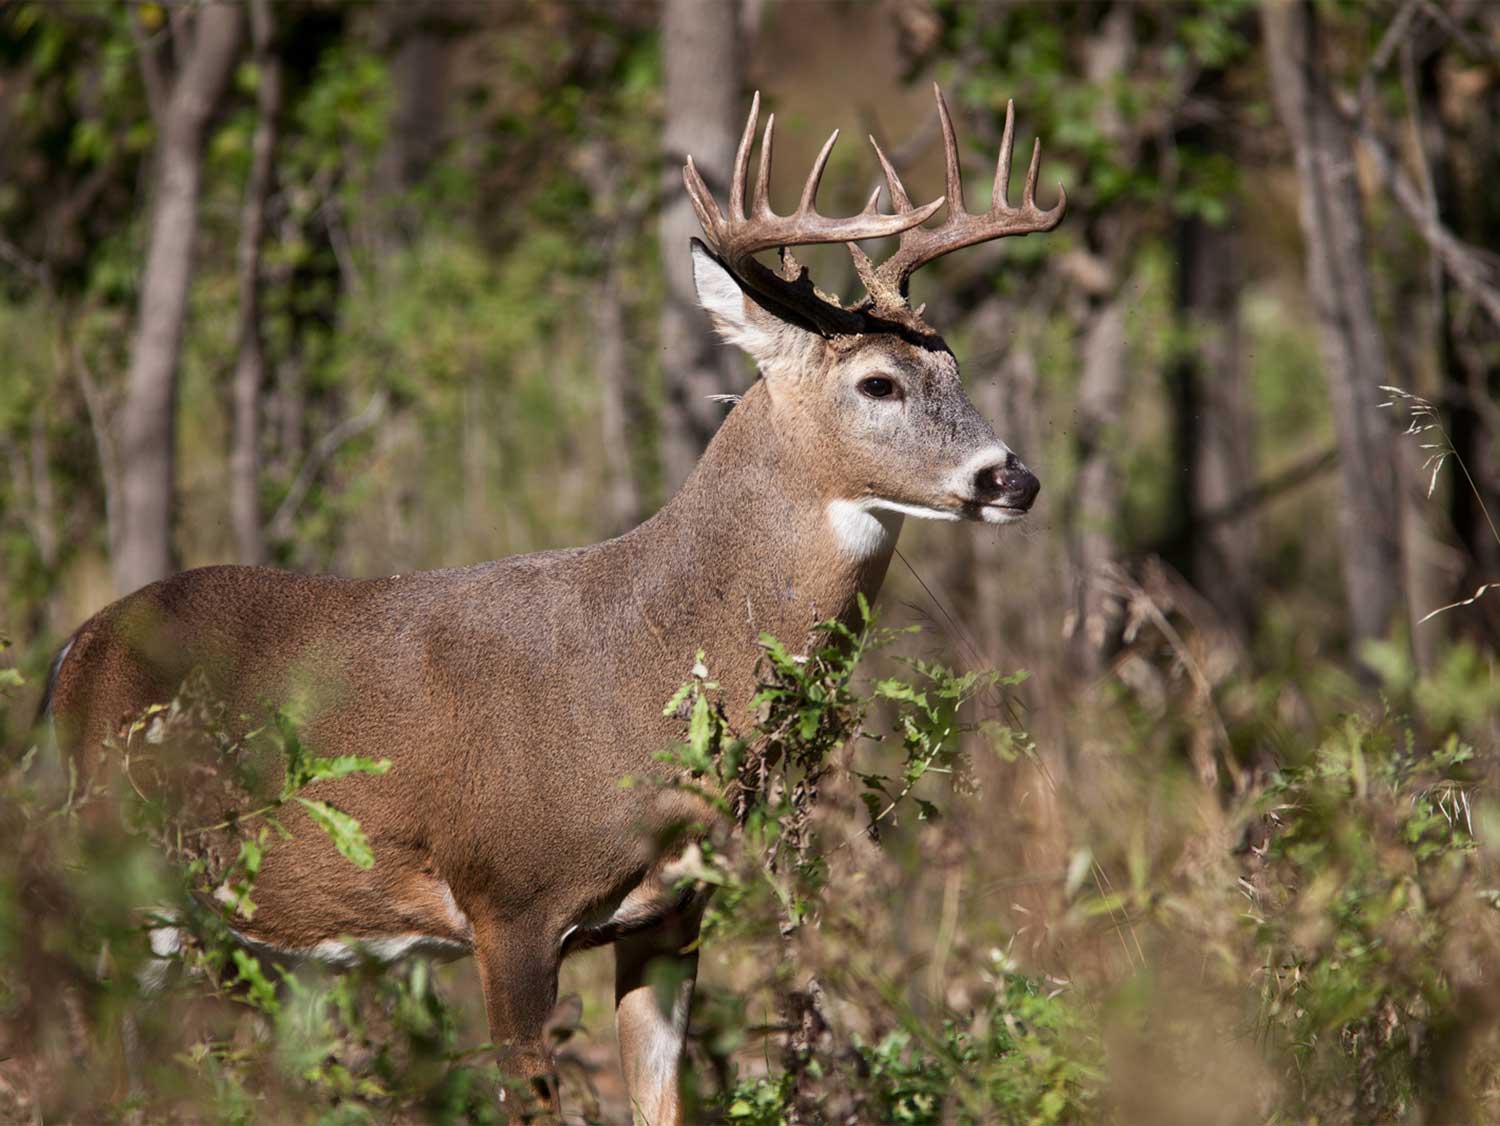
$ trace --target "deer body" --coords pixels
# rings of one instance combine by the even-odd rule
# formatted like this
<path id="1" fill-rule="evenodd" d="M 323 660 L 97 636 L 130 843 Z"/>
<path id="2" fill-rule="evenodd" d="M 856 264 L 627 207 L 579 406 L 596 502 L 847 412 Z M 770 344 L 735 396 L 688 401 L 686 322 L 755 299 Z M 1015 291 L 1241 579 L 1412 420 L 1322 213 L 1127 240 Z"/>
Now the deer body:
<path id="1" fill-rule="evenodd" d="M 358 818 L 377 857 L 373 870 L 355 869 L 311 823 L 291 821 L 294 837 L 268 850 L 254 893 L 260 907 L 242 934 L 254 946 L 335 960 L 352 957 L 346 938 L 391 956 L 415 949 L 476 956 L 494 1038 L 509 1069 L 545 1080 L 549 1066 L 544 1036 L 561 959 L 573 949 L 614 942 L 621 1055 L 635 1110 L 651 1124 L 680 1121 L 676 1077 L 691 990 L 700 894 L 680 889 L 671 866 L 683 849 L 682 825 L 703 825 L 710 810 L 678 789 L 619 785 L 624 776 L 662 776 L 654 756 L 680 733 L 680 721 L 661 712 L 703 651 L 732 718 L 743 716 L 753 693 L 762 632 L 793 642 L 879 591 L 905 514 L 1009 522 L 1031 505 L 1037 485 L 965 399 L 951 353 L 910 318 L 859 331 L 830 331 L 787 309 L 720 243 L 693 251 L 701 300 L 723 335 L 752 354 L 764 375 L 732 410 L 679 495 L 643 526 L 604 544 L 370 581 L 301 576 L 262 568 L 213 567 L 164 579 L 110 606 L 79 628 L 54 667 L 50 706 L 64 744 L 92 764 L 103 740 L 123 718 L 172 696 L 188 673 L 200 668 L 233 712 L 257 720 L 268 705 L 301 699 L 306 742 L 319 754 L 389 757 L 388 774 L 318 783 L 309 791 Z M 688 973 L 665 1007 L 647 977 L 656 957 L 681 959 Z M 903 214 L 879 217 L 887 234 L 927 217 L 906 204 Z M 864 236 L 843 222 L 845 226 L 800 242 Z M 889 300 L 894 282 L 871 277 Z"/>

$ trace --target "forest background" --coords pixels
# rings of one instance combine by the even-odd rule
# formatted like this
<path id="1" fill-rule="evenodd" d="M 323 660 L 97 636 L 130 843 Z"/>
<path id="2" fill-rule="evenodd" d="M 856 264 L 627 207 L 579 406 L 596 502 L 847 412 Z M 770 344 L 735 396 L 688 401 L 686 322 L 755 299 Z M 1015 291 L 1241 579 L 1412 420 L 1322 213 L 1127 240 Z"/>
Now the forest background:
<path id="1" fill-rule="evenodd" d="M 1023 149 L 1043 138 L 1043 184 L 1066 186 L 1070 212 L 1056 233 L 967 250 L 913 282 L 960 359 L 972 399 L 1044 482 L 1039 507 L 1019 531 L 910 521 L 882 600 L 883 624 L 920 623 L 907 654 L 1030 676 L 964 714 L 1008 733 L 975 752 L 978 792 L 890 827 L 861 942 L 865 976 L 836 1007 L 883 1115 L 922 1122 L 1014 1102 L 1014 1116 L 1194 1119 L 1208 1099 L 1230 1119 L 1382 1117 L 1490 1110 L 1499 1004 L 1489 803 L 1500 716 L 1500 591 L 1500 418 L 1500 8 L 1482 1 L 982 3 L 829 0 L 141 3 L 75 2 L 0 5 L 0 615 L 14 684 L 6 744 L 22 750 L 47 659 L 78 622 L 117 596 L 178 568 L 233 560 L 368 577 L 595 541 L 635 525 L 672 494 L 753 370 L 713 338 L 690 290 L 685 155 L 723 184 L 752 89 L 777 111 L 782 151 L 772 196 L 785 200 L 830 128 L 844 128 L 819 203 L 825 214 L 857 211 L 877 176 L 863 133 L 878 138 L 918 198 L 942 183 L 932 80 L 946 89 L 970 163 L 991 160 L 1012 97 Z M 789 1030 L 757 1010 L 750 969 L 776 930 L 709 946 L 695 1024 L 704 1104 L 731 1118 L 794 1118 L 827 1093 L 767 1046 Z M 579 994 L 572 1113 L 618 1118 L 605 963 L 581 958 L 563 989 Z M 471 966 L 440 970 L 457 1045 L 482 1043 Z M 0 1077 L 16 1107 L 43 1106 L 50 1095 L 28 1045 L 12 1043 Z M 842 250 L 805 254 L 823 289 L 857 291 Z M 28 941 L 18 874 L 5 893 L 11 959 Z M 386 1094 L 314 1086 L 314 1104 L 381 1106 Z"/>

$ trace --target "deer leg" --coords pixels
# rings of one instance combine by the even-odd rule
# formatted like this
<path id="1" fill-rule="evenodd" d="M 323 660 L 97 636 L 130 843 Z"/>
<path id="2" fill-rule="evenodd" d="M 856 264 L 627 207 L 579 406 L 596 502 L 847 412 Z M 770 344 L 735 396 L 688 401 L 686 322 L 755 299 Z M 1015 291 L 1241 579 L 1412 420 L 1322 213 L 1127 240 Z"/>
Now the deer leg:
<path id="1" fill-rule="evenodd" d="M 556 1001 L 559 961 L 557 943 L 545 941 L 545 928 L 511 923 L 504 925 L 482 925 L 475 920 L 474 951 L 487 1011 L 492 1042 L 496 1045 L 499 1066 L 506 1076 L 524 1083 L 519 1106 L 514 1092 L 503 1088 L 500 1096 L 517 1121 L 555 1120 L 560 1113 L 558 1083 L 544 1029 Z"/>
<path id="2" fill-rule="evenodd" d="M 636 1120 L 648 1126 L 681 1126 L 684 1120 L 679 1074 L 698 962 L 697 948 L 687 951 L 697 938 L 701 909 L 671 916 L 655 927 L 621 938 L 616 944 L 616 1022 L 623 1071 Z"/>

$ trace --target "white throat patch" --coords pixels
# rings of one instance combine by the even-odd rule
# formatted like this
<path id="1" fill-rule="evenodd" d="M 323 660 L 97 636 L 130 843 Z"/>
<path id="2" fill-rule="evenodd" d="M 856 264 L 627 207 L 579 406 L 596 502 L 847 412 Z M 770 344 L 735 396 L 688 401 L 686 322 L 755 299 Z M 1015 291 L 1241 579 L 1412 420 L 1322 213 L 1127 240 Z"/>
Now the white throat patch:
<path id="1" fill-rule="evenodd" d="M 864 561 L 892 549 L 901 530 L 904 516 L 911 515 L 926 519 L 958 520 L 959 513 L 876 498 L 868 498 L 860 501 L 834 500 L 827 505 L 827 517 L 840 551 L 851 560 Z"/>

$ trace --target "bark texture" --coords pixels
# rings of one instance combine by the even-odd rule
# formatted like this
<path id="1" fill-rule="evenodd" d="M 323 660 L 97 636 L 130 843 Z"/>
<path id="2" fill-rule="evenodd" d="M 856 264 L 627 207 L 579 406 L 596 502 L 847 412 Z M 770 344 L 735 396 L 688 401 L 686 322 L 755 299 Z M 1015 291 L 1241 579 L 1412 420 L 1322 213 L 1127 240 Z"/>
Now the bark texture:
<path id="1" fill-rule="evenodd" d="M 740 112 L 741 59 L 738 47 L 738 4 L 732 0 L 664 0 L 662 46 L 665 69 L 664 184 L 659 226 L 665 285 L 659 333 L 666 406 L 662 422 L 662 458 L 666 488 L 673 492 L 686 478 L 723 418 L 723 407 L 707 399 L 710 395 L 741 390 L 733 381 L 734 368 L 696 303 L 688 241 L 699 233 L 696 217 L 682 184 L 681 167 L 690 153 L 709 186 L 723 197 L 730 175 L 737 137 L 736 120 Z"/>
<path id="2" fill-rule="evenodd" d="M 259 82 L 257 90 L 257 121 L 252 148 L 252 158 L 242 211 L 238 259 L 239 318 L 237 359 L 233 387 L 234 411 L 230 504 L 239 561 L 246 564 L 262 564 L 267 554 L 260 502 L 262 393 L 266 377 L 265 347 L 260 323 L 261 257 L 274 171 L 273 165 L 282 100 L 282 71 L 274 40 L 273 14 L 269 0 L 250 0 L 250 15 Z"/>
<path id="3" fill-rule="evenodd" d="M 1323 82 L 1323 55 L 1319 19 L 1314 3 L 1296 0 L 1289 3 L 1269 3 L 1261 10 L 1275 106 L 1293 144 L 1299 184 L 1299 216 L 1305 247 L 1308 292 L 1318 321 L 1330 403 L 1339 447 L 1343 495 L 1340 516 L 1343 573 L 1351 639 L 1354 643 L 1384 636 L 1403 587 L 1396 451 L 1379 387 L 1389 381 L 1374 309 L 1356 168 L 1350 140 Z"/>
<path id="4" fill-rule="evenodd" d="M 1114 296 L 1094 303 L 1085 326 L 1082 350 L 1082 373 L 1075 407 L 1079 466 L 1073 501 L 1071 555 L 1078 586 L 1074 611 L 1073 650 L 1075 664 L 1087 675 L 1101 671 L 1113 646 L 1118 616 L 1112 597 L 1100 579 L 1117 556 L 1116 527 L 1123 491 L 1123 478 L 1112 433 L 1125 405 L 1125 309 L 1121 298 Z"/>
<path id="5" fill-rule="evenodd" d="M 622 156 L 602 131 L 598 139 L 580 149 L 578 167 L 592 197 L 592 213 L 598 224 L 599 275 L 594 285 L 589 310 L 594 348 L 594 367 L 599 386 L 600 435 L 608 476 L 601 489 L 606 504 L 611 534 L 619 534 L 638 524 L 645 514 L 632 451 L 631 347 L 622 246 L 625 232 L 635 228 L 640 216 L 626 214 L 621 171 Z"/>
<path id="6" fill-rule="evenodd" d="M 442 148 L 449 95 L 448 77 L 454 27 L 445 16 L 443 5 L 433 0 L 409 0 L 387 6 L 383 14 L 392 55 L 390 72 L 392 104 L 385 146 L 380 156 L 380 190 L 385 210 L 375 234 L 376 250 L 385 254 L 409 243 L 422 218 L 410 201 L 409 192 L 420 184 Z"/>
<path id="7" fill-rule="evenodd" d="M 1490 520 L 1500 520 L 1500 363 L 1494 343 L 1496 335 L 1476 323 L 1466 333 L 1460 322 L 1465 297 L 1445 272 L 1437 273 L 1440 358 L 1449 434 L 1457 457 L 1469 473 L 1455 472 L 1450 479 L 1449 512 L 1453 532 L 1467 559 L 1456 586 L 1447 592 L 1444 601 L 1467 596 L 1482 583 L 1500 576 L 1500 537 Z M 1460 101 L 1449 87 L 1457 78 L 1435 46 L 1421 67 L 1422 147 L 1432 175 L 1434 209 L 1469 246 L 1500 246 L 1500 200 L 1493 187 L 1500 175 L 1500 93 L 1491 83 L 1480 102 L 1462 120 L 1462 131 L 1454 138 L 1442 106 Z M 1450 616 L 1449 626 L 1474 630 L 1492 644 L 1500 643 L 1500 610 L 1491 601 L 1493 594 L 1458 617 Z M 1491 28 L 1500 32 L 1500 17 L 1488 12 Z M 1473 154 L 1466 170 L 1462 156 Z"/>
<path id="8" fill-rule="evenodd" d="M 1122 295 L 1136 239 L 1128 224 L 1116 217 L 1096 214 L 1087 217 L 1084 238 L 1095 277 L 1087 285 L 1082 307 L 1081 375 L 1075 412 L 1078 473 L 1069 507 L 1069 552 L 1074 584 L 1071 639 L 1072 664 L 1084 676 L 1098 675 L 1115 647 L 1119 614 L 1115 598 L 1107 590 L 1106 573 L 1119 556 L 1118 517 L 1124 493 L 1123 468 L 1112 435 L 1124 412 L 1128 372 L 1125 363 L 1125 299 Z M 1133 5 L 1111 4 L 1083 48 L 1083 67 L 1091 83 L 1104 85 L 1128 70 L 1137 47 Z M 1140 146 L 1114 99 L 1104 98 L 1096 110 L 1096 125 L 1124 152 L 1135 152 Z"/>
<path id="9" fill-rule="evenodd" d="M 1215 518 L 1254 482 L 1253 423 L 1238 317 L 1239 277 L 1233 222 L 1213 225 L 1194 215 L 1178 220 L 1175 236 L 1178 266 L 1176 318 L 1189 344 L 1174 361 L 1168 379 L 1174 409 L 1181 494 L 1175 508 L 1185 515 L 1177 564 L 1210 602 L 1226 625 L 1242 638 L 1248 639 L 1256 613 L 1256 521 L 1250 510 L 1226 519 Z"/>
<path id="10" fill-rule="evenodd" d="M 148 249 L 121 423 L 121 548 L 114 562 L 115 584 L 121 592 L 133 590 L 170 572 L 173 567 L 172 532 L 175 424 L 179 361 L 197 223 L 205 132 L 226 86 L 242 41 L 242 11 L 234 4 L 209 4 L 196 13 L 192 26 L 192 42 L 165 108 L 155 164 Z"/>

